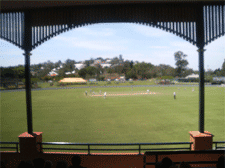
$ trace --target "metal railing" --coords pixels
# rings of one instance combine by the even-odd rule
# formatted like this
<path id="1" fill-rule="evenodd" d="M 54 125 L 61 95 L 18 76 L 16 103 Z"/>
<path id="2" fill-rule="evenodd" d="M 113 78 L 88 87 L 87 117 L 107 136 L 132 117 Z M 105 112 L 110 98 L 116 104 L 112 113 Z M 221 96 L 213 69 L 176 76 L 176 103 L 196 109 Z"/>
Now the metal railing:
<path id="1" fill-rule="evenodd" d="M 213 144 L 215 144 L 215 150 L 221 149 L 225 149 L 225 145 L 222 147 L 219 146 L 218 148 L 217 144 L 225 144 L 225 141 L 214 141 Z"/>
<path id="2" fill-rule="evenodd" d="M 42 151 L 42 149 L 53 150 L 79 150 L 88 151 L 88 153 L 89 155 L 91 151 L 139 151 L 139 154 L 141 154 L 141 151 L 146 150 L 154 151 L 159 150 L 157 151 L 176 150 L 191 150 L 191 148 L 192 142 L 179 142 L 161 143 L 104 143 L 100 144 L 96 143 L 77 143 L 59 142 L 44 142 L 40 143 L 37 144 L 40 144 L 41 150 L 39 151 Z M 183 144 L 188 144 L 191 146 L 188 148 L 151 148 L 145 149 L 141 148 L 141 146 L 152 145 L 181 145 Z M 136 146 L 139 148 L 133 149 L 93 149 L 89 148 L 92 146 Z M 80 149 L 62 148 L 43 148 L 42 145 L 64 145 L 83 146 L 87 146 L 87 148 L 85 149 Z M 0 142 L 0 144 L 16 144 L 16 147 L 0 147 L 2 149 L 16 149 L 17 154 L 19 151 L 19 142 Z M 225 141 L 214 141 L 213 144 L 215 144 L 215 150 L 225 149 L 225 145 L 223 146 L 219 146 L 216 144 L 225 144 Z"/>
<path id="3" fill-rule="evenodd" d="M 158 162 L 159 162 L 158 156 L 162 155 L 166 157 L 166 155 L 175 155 L 180 154 L 178 155 L 187 154 L 196 154 L 194 155 L 199 154 L 219 154 L 224 155 L 225 150 L 207 150 L 203 151 L 178 151 L 162 152 L 145 152 L 143 159 L 144 164 L 144 168 L 147 166 L 145 165 L 154 165 Z M 218 160 L 214 160 L 216 161 L 183 161 L 189 164 L 214 164 L 218 163 Z M 148 156 L 155 156 L 155 162 L 146 162 L 147 155 Z M 175 164 L 180 164 L 180 162 L 172 162 Z"/>
<path id="4" fill-rule="evenodd" d="M 0 142 L 0 144 L 16 144 L 16 147 L 0 147 L 2 149 L 16 149 L 17 154 L 19 151 L 19 142 Z"/>
<path id="5" fill-rule="evenodd" d="M 191 150 L 191 146 L 192 142 L 179 142 L 161 143 L 103 143 L 99 144 L 95 143 L 76 143 L 58 142 L 47 142 L 43 143 L 37 143 L 41 145 L 41 150 L 39 151 L 42 151 L 42 149 L 53 150 L 75 150 L 75 151 L 79 150 L 84 151 L 84 150 L 88 151 L 89 156 L 91 153 L 91 151 L 139 151 L 139 156 L 141 153 L 141 151 L 146 150 L 167 150 Z M 181 144 L 186 144 L 191 145 L 187 148 L 149 148 L 145 149 L 141 148 L 141 146 L 152 145 L 183 145 Z M 91 149 L 91 146 L 136 146 L 139 148 L 133 149 Z M 65 145 L 82 146 L 87 146 L 87 148 L 85 149 L 80 149 L 62 148 L 43 148 L 42 145 Z"/>

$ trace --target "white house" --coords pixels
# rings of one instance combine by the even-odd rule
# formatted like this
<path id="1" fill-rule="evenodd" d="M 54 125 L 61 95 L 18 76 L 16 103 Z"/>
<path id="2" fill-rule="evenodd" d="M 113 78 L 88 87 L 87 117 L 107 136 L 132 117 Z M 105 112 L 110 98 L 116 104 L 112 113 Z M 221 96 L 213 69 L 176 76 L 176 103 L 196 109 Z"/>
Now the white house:
<path id="1" fill-rule="evenodd" d="M 213 77 L 213 81 L 224 81 L 225 83 L 225 77 Z"/>
<path id="2" fill-rule="evenodd" d="M 112 65 L 110 64 L 108 64 L 104 63 L 106 64 L 101 64 L 102 68 L 109 67 Z"/>
<path id="3" fill-rule="evenodd" d="M 110 59 L 106 59 L 105 63 L 111 63 L 111 60 Z"/>
<path id="4" fill-rule="evenodd" d="M 48 76 L 58 76 L 58 73 L 54 72 L 49 72 Z"/>
<path id="5" fill-rule="evenodd" d="M 67 75 L 71 74 L 71 72 L 65 72 L 66 76 Z"/>
<path id="6" fill-rule="evenodd" d="M 95 59 L 94 64 L 101 64 L 101 60 L 99 59 L 100 60 L 96 60 Z"/>
<path id="7" fill-rule="evenodd" d="M 81 63 L 77 63 L 79 64 L 74 64 L 75 68 L 77 68 L 79 70 L 83 68 L 85 68 L 85 64 Z"/>

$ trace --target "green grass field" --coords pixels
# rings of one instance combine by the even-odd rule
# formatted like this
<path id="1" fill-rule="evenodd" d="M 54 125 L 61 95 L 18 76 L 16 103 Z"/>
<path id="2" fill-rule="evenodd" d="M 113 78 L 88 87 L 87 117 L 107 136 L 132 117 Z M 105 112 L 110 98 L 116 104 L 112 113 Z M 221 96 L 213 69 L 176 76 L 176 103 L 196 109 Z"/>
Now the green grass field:
<path id="1" fill-rule="evenodd" d="M 109 84 L 107 81 L 101 81 L 90 83 L 92 82 L 87 82 L 87 84 L 83 84 L 81 85 L 77 84 L 73 84 L 64 86 L 65 87 L 74 87 L 93 86 L 127 86 L 144 85 L 158 85 L 154 82 L 158 81 L 155 79 L 148 79 L 150 80 L 136 81 L 131 82 L 127 81 L 124 83 L 115 83 L 115 81 L 111 81 Z M 53 86 L 50 86 L 50 83 L 45 82 L 41 82 L 37 85 L 41 88 L 55 88 L 64 87 L 58 85 L 59 83 L 57 82 L 53 82 Z M 190 82 L 177 82 L 176 85 L 197 85 L 200 83 Z"/>
<path id="2" fill-rule="evenodd" d="M 148 89 L 156 94 L 143 95 L 107 96 L 105 100 L 103 97 L 92 97 L 90 93 L 90 89 L 64 89 L 54 90 L 32 91 L 32 104 L 33 132 L 43 132 L 43 142 L 63 142 L 86 143 L 145 143 L 168 142 L 190 142 L 189 131 L 198 131 L 199 119 L 199 96 L 198 87 L 138 87 L 134 87 L 132 92 L 131 88 L 97 88 L 91 89 L 97 93 L 102 90 L 102 94 L 107 91 L 107 95 L 115 93 L 115 94 L 122 93 L 127 94 L 144 92 Z M 19 141 L 18 136 L 22 133 L 27 131 L 27 121 L 25 92 L 1 92 L 1 141 Z M 212 141 L 225 141 L 225 132 L 224 95 L 225 89 L 221 87 L 205 87 L 205 130 L 210 132 L 215 135 Z M 157 148 L 160 147 L 180 147 L 182 146 L 153 146 Z M 176 91 L 177 99 L 173 100 L 173 92 Z M 69 146 L 53 146 L 58 148 L 61 147 L 71 147 Z M 106 148 L 120 148 L 116 146 L 108 147 Z M 88 90 L 88 96 L 85 95 L 85 90 Z M 91 148 L 105 148 L 101 146 Z M 43 147 L 54 147 L 49 145 Z M 145 149 L 151 146 L 144 146 Z M 195 92 L 192 92 L 192 88 L 194 88 Z M 188 145 L 184 145 L 183 147 L 189 147 Z"/>

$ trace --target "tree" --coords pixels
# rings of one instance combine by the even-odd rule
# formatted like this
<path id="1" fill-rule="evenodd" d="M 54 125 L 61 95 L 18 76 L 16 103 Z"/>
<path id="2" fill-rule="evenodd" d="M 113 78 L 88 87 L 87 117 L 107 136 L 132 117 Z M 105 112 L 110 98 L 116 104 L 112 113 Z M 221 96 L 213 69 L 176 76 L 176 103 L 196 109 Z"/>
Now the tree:
<path id="1" fill-rule="evenodd" d="M 87 74 L 87 72 L 86 68 L 83 68 L 79 70 L 78 73 L 80 77 L 85 78 Z"/>
<path id="2" fill-rule="evenodd" d="M 96 75 L 97 71 L 97 68 L 92 66 L 90 66 L 86 68 L 86 71 L 88 75 L 92 76 Z"/>
<path id="3" fill-rule="evenodd" d="M 125 78 L 128 79 L 132 78 L 133 79 L 137 79 L 137 75 L 134 69 L 132 69 L 125 74 Z"/>
<path id="4" fill-rule="evenodd" d="M 184 76 L 187 76 L 193 74 L 194 71 L 192 70 L 194 69 L 188 68 L 184 71 Z"/>
<path id="5" fill-rule="evenodd" d="M 215 70 L 214 73 L 216 76 L 221 76 L 221 69 L 219 68 Z"/>
<path id="6" fill-rule="evenodd" d="M 224 61 L 222 65 L 221 75 L 224 76 L 225 76 L 225 58 Z"/>
<path id="7" fill-rule="evenodd" d="M 122 73 L 126 73 L 127 72 L 131 69 L 130 66 L 130 62 L 129 61 L 125 61 L 123 67 Z"/>
<path id="8" fill-rule="evenodd" d="M 14 78 L 15 76 L 13 69 L 10 67 L 7 68 L 1 67 L 1 77 L 6 78 Z"/>
<path id="9" fill-rule="evenodd" d="M 60 59 L 59 61 L 55 63 L 55 68 L 60 67 L 60 66 L 62 63 Z"/>
<path id="10" fill-rule="evenodd" d="M 111 74 L 115 72 L 113 68 L 107 68 L 106 71 L 107 73 Z"/>
<path id="11" fill-rule="evenodd" d="M 13 70 L 16 77 L 17 78 L 24 78 L 25 76 L 25 67 L 23 66 L 17 66 L 19 67 L 15 67 Z"/>
<path id="12" fill-rule="evenodd" d="M 133 63 L 134 65 L 133 60 L 131 60 L 130 65 L 131 70 L 133 67 Z"/>
<path id="13" fill-rule="evenodd" d="M 65 70 L 66 72 L 70 72 L 74 70 L 75 68 L 74 64 L 76 63 L 74 60 L 68 59 L 65 61 Z"/>
<path id="14" fill-rule="evenodd" d="M 188 56 L 186 55 L 181 51 L 177 51 L 179 52 L 175 52 L 174 55 L 176 63 L 174 64 L 178 67 L 176 68 L 177 76 L 182 77 L 184 77 L 184 73 L 187 67 L 188 63 L 188 61 L 184 58 Z"/>
<path id="15" fill-rule="evenodd" d="M 117 64 L 119 64 L 119 59 L 116 57 L 114 57 L 111 61 L 111 63 L 112 65 Z"/>
<path id="16" fill-rule="evenodd" d="M 123 66 L 121 65 L 119 65 L 114 68 L 116 73 L 118 73 L 120 76 L 123 72 L 122 73 L 123 69 Z"/>
<path id="17" fill-rule="evenodd" d="M 103 70 L 102 66 L 99 64 L 96 65 L 96 71 L 97 77 L 98 79 L 101 73 L 102 75 L 104 68 Z"/>

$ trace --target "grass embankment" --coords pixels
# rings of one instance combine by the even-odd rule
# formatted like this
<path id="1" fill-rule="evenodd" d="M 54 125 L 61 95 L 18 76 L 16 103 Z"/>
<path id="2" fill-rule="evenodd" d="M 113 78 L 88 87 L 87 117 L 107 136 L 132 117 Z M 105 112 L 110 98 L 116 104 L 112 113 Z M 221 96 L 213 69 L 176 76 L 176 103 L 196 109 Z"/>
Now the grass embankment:
<path id="1" fill-rule="evenodd" d="M 99 93 L 100 89 L 102 93 L 107 92 L 107 94 L 114 93 L 127 93 L 146 92 L 147 89 L 158 94 L 152 95 L 116 96 L 109 96 L 105 99 L 102 97 L 92 97 L 89 89 L 72 89 L 36 91 L 32 91 L 32 108 L 33 128 L 34 132 L 43 132 L 43 142 L 59 142 L 94 143 L 144 143 L 167 142 L 190 142 L 189 131 L 197 131 L 199 119 L 199 96 L 198 87 L 194 87 L 195 91 L 192 93 L 192 87 L 176 87 L 134 87 L 132 92 L 131 88 L 94 88 L 95 93 Z M 25 92 L 6 92 L 1 94 L 1 141 L 12 141 L 19 142 L 18 135 L 27 131 L 27 120 Z M 215 135 L 212 141 L 223 141 L 225 138 L 224 128 L 225 128 L 224 103 L 224 88 L 218 87 L 205 87 L 205 129 Z M 44 146 L 42 147 L 53 147 L 60 148 L 73 146 Z M 107 148 L 130 148 L 128 147 L 112 146 Z M 177 95 L 177 99 L 173 100 L 173 92 L 175 91 Z M 143 146 L 142 148 L 147 148 L 151 147 L 158 148 L 160 146 Z M 188 145 L 178 146 L 166 146 L 167 147 L 188 147 Z M 103 145 L 98 147 L 91 147 L 91 149 L 100 148 L 105 148 Z M 85 90 L 88 90 L 88 96 L 85 96 Z M 83 149 L 83 146 L 78 147 Z"/>

